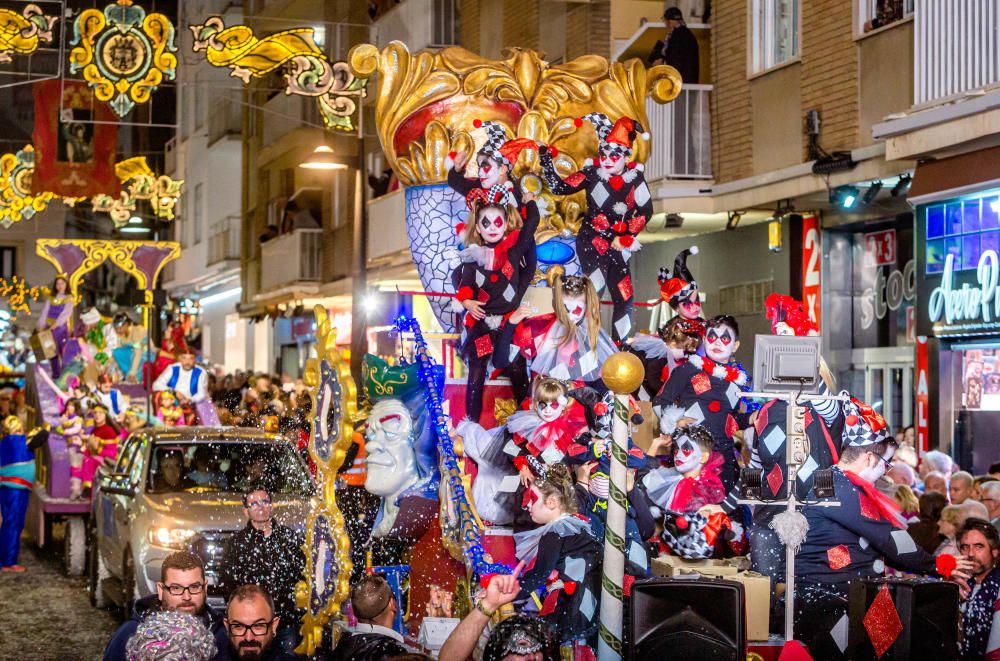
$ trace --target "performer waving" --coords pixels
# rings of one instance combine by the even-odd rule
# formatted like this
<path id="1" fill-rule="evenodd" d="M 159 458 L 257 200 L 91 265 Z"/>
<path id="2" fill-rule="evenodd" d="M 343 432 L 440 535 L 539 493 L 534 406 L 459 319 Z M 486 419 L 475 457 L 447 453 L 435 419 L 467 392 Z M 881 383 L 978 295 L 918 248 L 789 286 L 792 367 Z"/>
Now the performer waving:
<path id="1" fill-rule="evenodd" d="M 576 121 L 579 127 L 584 119 L 594 125 L 599 138 L 599 165 L 588 164 L 581 170 L 563 179 L 557 172 L 552 148 L 539 146 L 540 161 L 547 184 L 555 195 L 568 195 L 583 190 L 587 191 L 587 209 L 585 218 L 576 239 L 576 250 L 583 271 L 591 280 L 600 294 L 607 287 L 614 305 L 612 336 L 619 345 L 632 334 L 633 286 L 628 262 L 632 253 L 641 248 L 635 238 L 644 228 L 652 212 L 651 198 L 643 173 L 643 166 L 637 162 L 626 163 L 632 152 L 632 143 L 643 130 L 639 123 L 627 117 L 620 118 L 613 126 L 607 116 L 600 113 L 591 113 Z"/>

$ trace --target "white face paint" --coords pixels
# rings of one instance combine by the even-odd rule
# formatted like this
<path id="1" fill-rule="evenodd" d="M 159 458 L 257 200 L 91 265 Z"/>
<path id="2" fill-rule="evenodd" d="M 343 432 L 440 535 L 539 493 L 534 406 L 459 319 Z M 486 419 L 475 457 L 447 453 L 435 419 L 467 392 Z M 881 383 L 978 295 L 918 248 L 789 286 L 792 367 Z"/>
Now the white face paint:
<path id="1" fill-rule="evenodd" d="M 485 244 L 495 244 L 502 240 L 506 232 L 506 216 L 502 208 L 496 207 L 485 207 L 480 209 L 477 215 L 477 229 Z"/>
<path id="2" fill-rule="evenodd" d="M 616 152 L 611 152 L 601 149 L 599 152 L 599 165 L 602 171 L 610 175 L 619 175 L 624 171 L 626 163 L 625 156 Z"/>
<path id="3" fill-rule="evenodd" d="M 563 303 L 570 321 L 575 324 L 580 324 L 583 320 L 586 314 L 587 309 L 585 296 L 563 296 Z"/>
<path id="4" fill-rule="evenodd" d="M 887 456 L 883 455 L 881 456 L 870 452 L 864 456 L 868 459 L 869 465 L 859 473 L 859 476 L 871 483 L 875 483 L 879 479 L 886 473 L 894 453 L 894 448 L 889 448 L 886 452 Z"/>
<path id="5" fill-rule="evenodd" d="M 411 440 L 412 422 L 409 413 L 405 406 L 397 400 L 384 400 L 374 405 L 368 419 L 366 432 L 367 472 L 365 487 L 370 493 L 387 498 L 394 498 L 418 478 L 416 459 Z"/>
<path id="6" fill-rule="evenodd" d="M 705 353 L 709 358 L 717 363 L 723 364 L 727 364 L 738 347 L 738 341 L 736 337 L 736 332 L 728 326 L 721 325 L 707 330 L 705 336 L 704 341 Z"/>
<path id="7" fill-rule="evenodd" d="M 675 362 L 680 362 L 686 359 L 688 354 L 683 348 L 668 343 L 667 347 L 668 353 L 671 359 Z"/>
<path id="8" fill-rule="evenodd" d="M 681 436 L 674 455 L 675 469 L 682 474 L 687 474 L 701 467 L 703 453 L 699 445 L 687 437 Z"/>
<path id="9" fill-rule="evenodd" d="M 567 401 L 564 396 L 560 396 L 557 400 L 546 402 L 539 401 L 535 403 L 535 409 L 541 419 L 545 422 L 551 422 L 559 418 L 562 414 L 566 407 Z"/>
<path id="10" fill-rule="evenodd" d="M 506 173 L 496 160 L 486 157 L 479 157 L 477 161 L 479 169 L 479 174 L 480 184 L 482 188 L 487 189 L 492 186 L 506 182 L 507 178 Z"/>
<path id="11" fill-rule="evenodd" d="M 702 307 L 700 301 L 699 295 L 697 290 L 690 293 L 687 299 L 680 302 L 677 309 L 679 315 L 687 319 L 696 319 L 702 316 Z"/>

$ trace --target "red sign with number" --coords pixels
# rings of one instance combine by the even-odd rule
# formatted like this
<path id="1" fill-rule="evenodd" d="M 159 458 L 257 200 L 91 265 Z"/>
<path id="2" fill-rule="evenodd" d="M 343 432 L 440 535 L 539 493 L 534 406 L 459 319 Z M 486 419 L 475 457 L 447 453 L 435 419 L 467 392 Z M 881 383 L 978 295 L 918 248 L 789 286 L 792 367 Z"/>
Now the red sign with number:
<path id="1" fill-rule="evenodd" d="M 929 392 L 928 388 L 929 380 L 928 365 L 929 361 L 928 340 L 927 336 L 917 336 L 916 341 L 916 390 L 915 405 L 916 409 L 915 426 L 917 449 L 921 455 L 928 450 L 929 432 Z"/>
<path id="2" fill-rule="evenodd" d="M 818 218 L 814 216 L 805 216 L 803 220 L 803 240 L 802 281 L 803 303 L 811 319 L 821 328 L 821 319 L 820 315 L 821 307 L 821 247 L 820 226 Z"/>
<path id="3" fill-rule="evenodd" d="M 865 234 L 865 262 L 866 266 L 874 266 L 891 265 L 896 263 L 896 229 L 890 229 L 883 231 Z"/>

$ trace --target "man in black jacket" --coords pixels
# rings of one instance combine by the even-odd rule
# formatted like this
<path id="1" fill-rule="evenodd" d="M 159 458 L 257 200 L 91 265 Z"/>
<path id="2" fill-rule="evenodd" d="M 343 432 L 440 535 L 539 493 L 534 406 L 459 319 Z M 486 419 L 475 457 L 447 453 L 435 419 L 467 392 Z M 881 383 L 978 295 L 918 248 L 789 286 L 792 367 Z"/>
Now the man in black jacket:
<path id="1" fill-rule="evenodd" d="M 359 622 L 350 633 L 345 633 L 332 654 L 331 661 L 383 661 L 398 654 L 404 654 L 408 652 L 403 645 L 403 637 L 391 628 L 398 608 L 389 584 L 383 576 L 376 574 L 370 574 L 365 576 L 351 588 L 351 607 Z"/>
<path id="2" fill-rule="evenodd" d="M 228 638 L 222 623 L 222 616 L 206 604 L 206 583 L 203 563 L 198 556 L 186 551 L 177 551 L 164 559 L 161 569 L 161 581 L 157 583 L 157 594 L 136 600 L 132 617 L 120 626 L 108 644 L 103 656 L 103 661 L 126 661 L 126 644 L 140 624 L 147 616 L 160 611 L 182 611 L 198 617 L 213 634 L 219 654 L 216 659 L 228 659 L 224 652 L 228 647 Z"/>
<path id="3" fill-rule="evenodd" d="M 274 520 L 271 494 L 264 488 L 253 487 L 244 496 L 244 511 L 248 518 L 247 526 L 231 538 L 224 553 L 222 567 L 222 586 L 227 597 L 239 586 L 251 584 L 264 588 L 273 599 L 275 613 L 280 619 L 274 642 L 276 648 L 290 653 L 298 643 L 299 613 L 295 605 L 295 586 L 302 576 L 305 564 L 302 548 L 304 541 L 301 534 Z"/>
<path id="4" fill-rule="evenodd" d="M 681 10 L 676 7 L 670 7 L 665 11 L 663 19 L 667 27 L 667 34 L 665 39 L 657 42 L 647 61 L 652 65 L 665 64 L 675 68 L 680 74 L 684 84 L 697 84 L 699 79 L 700 60 L 697 40 L 692 32 L 685 24 Z"/>

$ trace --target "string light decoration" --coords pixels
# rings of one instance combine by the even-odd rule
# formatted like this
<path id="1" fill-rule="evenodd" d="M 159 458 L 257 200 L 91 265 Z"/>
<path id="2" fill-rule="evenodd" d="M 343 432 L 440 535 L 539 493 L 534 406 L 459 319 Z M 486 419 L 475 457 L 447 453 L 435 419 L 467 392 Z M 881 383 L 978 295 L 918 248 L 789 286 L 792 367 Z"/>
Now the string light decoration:
<path id="1" fill-rule="evenodd" d="M 50 192 L 32 194 L 32 177 L 34 170 L 35 154 L 32 145 L 27 145 L 15 154 L 7 153 L 0 156 L 0 225 L 8 229 L 12 224 L 32 218 L 36 213 L 45 209 L 56 196 Z"/>
<path id="2" fill-rule="evenodd" d="M 53 38 L 52 29 L 59 17 L 45 15 L 41 8 L 34 4 L 28 4 L 20 14 L 9 8 L 0 8 L 0 63 L 10 63 L 13 59 L 12 54 L 25 55 L 30 55 L 36 52 L 42 43 L 51 43 Z"/>
<path id="3" fill-rule="evenodd" d="M 149 167 L 144 156 L 139 156 L 120 162 L 115 166 L 116 174 L 124 187 L 117 198 L 107 195 L 97 195 L 92 198 L 93 211 L 108 213 L 116 228 L 125 225 L 136 209 L 138 200 L 148 201 L 157 217 L 164 220 L 173 220 L 175 206 L 181 194 L 184 180 L 174 180 L 166 175 L 157 176 Z"/>
<path id="4" fill-rule="evenodd" d="M 163 80 L 175 80 L 177 63 L 174 26 L 165 15 L 158 13 L 147 14 L 143 8 L 133 5 L 133 0 L 118 0 L 101 11 L 93 8 L 82 11 L 74 22 L 70 56 L 70 73 L 76 73 L 82 69 L 83 76 L 100 101 L 108 102 L 114 113 L 123 119 L 137 104 L 146 104 Z"/>
<path id="5" fill-rule="evenodd" d="M 5 301 L 12 314 L 12 321 L 16 320 L 18 314 L 23 313 L 30 315 L 29 301 L 38 301 L 50 291 L 46 288 L 37 286 L 28 287 L 24 278 L 14 275 L 10 281 L 0 277 L 0 295 Z"/>
<path id="6" fill-rule="evenodd" d="M 482 546 L 482 527 L 469 500 L 462 478 L 462 470 L 459 465 L 448 426 L 449 418 L 443 411 L 442 398 L 434 379 L 434 361 L 430 354 L 418 321 L 412 317 L 400 316 L 393 322 L 396 333 L 410 333 L 413 337 L 419 377 L 427 392 L 426 401 L 437 444 L 443 479 L 448 480 L 448 490 L 452 499 L 453 510 L 457 516 L 461 543 L 466 565 L 472 574 L 481 578 L 493 574 L 509 574 L 511 569 L 501 564 L 496 564 Z"/>
<path id="7" fill-rule="evenodd" d="M 193 51 L 204 52 L 208 63 L 216 67 L 231 69 L 231 75 L 248 84 L 252 78 L 261 78 L 284 68 L 285 93 L 313 97 L 317 100 L 320 113 L 327 128 L 348 132 L 356 131 L 353 119 L 359 100 L 365 97 L 367 78 L 357 77 L 346 62 L 331 62 L 316 43 L 313 28 L 309 27 L 291 29 L 258 39 L 251 27 L 244 25 L 226 26 L 223 17 L 215 15 L 208 18 L 201 24 L 189 26 L 194 36 Z"/>

